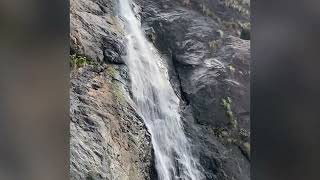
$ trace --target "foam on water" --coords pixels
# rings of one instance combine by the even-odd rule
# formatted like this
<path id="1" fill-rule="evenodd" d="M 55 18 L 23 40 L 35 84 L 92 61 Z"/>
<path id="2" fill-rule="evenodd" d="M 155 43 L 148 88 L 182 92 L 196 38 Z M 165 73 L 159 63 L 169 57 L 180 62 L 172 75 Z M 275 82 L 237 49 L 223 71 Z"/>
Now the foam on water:
<path id="1" fill-rule="evenodd" d="M 160 180 L 199 180 L 203 179 L 201 173 L 198 168 L 199 166 L 197 161 L 192 155 L 189 142 L 184 132 L 183 126 L 179 112 L 179 99 L 176 95 L 169 81 L 167 70 L 163 64 L 163 60 L 152 43 L 148 42 L 141 27 L 140 21 L 135 15 L 131 6 L 132 2 L 128 0 L 120 0 L 120 13 L 121 17 L 125 22 L 126 39 L 127 37 L 126 46 L 127 50 L 126 63 L 128 67 L 132 86 L 133 101 L 139 114 L 143 119 L 151 135 L 155 155 L 156 169 Z"/>

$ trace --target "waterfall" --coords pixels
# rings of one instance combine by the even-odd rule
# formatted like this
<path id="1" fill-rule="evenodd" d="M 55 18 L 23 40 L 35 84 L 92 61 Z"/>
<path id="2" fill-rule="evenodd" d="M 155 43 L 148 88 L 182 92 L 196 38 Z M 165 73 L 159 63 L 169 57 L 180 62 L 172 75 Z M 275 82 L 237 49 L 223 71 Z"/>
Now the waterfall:
<path id="1" fill-rule="evenodd" d="M 133 3 L 128 0 L 120 0 L 120 15 L 125 23 L 125 27 L 127 55 L 125 60 L 128 67 L 132 88 L 132 99 L 140 116 L 142 117 L 150 133 L 155 156 L 156 169 L 160 180 L 199 180 L 203 179 L 199 167 L 198 162 L 192 155 L 189 142 L 184 133 L 183 126 L 179 112 L 179 99 L 176 95 L 169 81 L 168 73 L 163 63 L 163 60 L 152 43 L 148 42 L 141 27 L 140 21 L 135 15 L 131 5 Z"/>

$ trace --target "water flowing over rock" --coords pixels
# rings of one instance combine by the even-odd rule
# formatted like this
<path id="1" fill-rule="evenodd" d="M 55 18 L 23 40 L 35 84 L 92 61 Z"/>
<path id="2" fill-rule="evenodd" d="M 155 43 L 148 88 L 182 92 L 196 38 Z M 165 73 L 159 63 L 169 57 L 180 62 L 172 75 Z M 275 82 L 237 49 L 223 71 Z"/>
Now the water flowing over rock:
<path id="1" fill-rule="evenodd" d="M 80 0 L 71 0 L 70 29 L 70 54 L 75 54 L 88 59 L 75 65 L 71 72 L 71 82 L 70 97 L 71 101 L 70 118 L 70 179 L 147 180 L 250 180 L 250 32 L 249 13 L 250 3 L 245 0 Z"/>
<path id="2" fill-rule="evenodd" d="M 244 27 L 249 27 L 248 4 L 240 0 L 230 1 L 198 1 L 194 0 L 186 1 L 175 0 L 171 1 L 163 0 L 145 0 L 138 3 L 142 6 L 141 19 L 143 26 L 154 29 L 154 43 L 160 51 L 168 56 L 169 72 L 171 82 L 181 100 L 182 116 L 184 120 L 186 133 L 191 140 L 194 153 L 198 153 L 200 157 L 200 163 L 204 169 L 205 179 L 237 179 L 245 180 L 250 179 L 250 145 L 249 141 L 250 131 L 250 120 L 249 116 L 250 108 L 250 73 L 249 69 L 250 63 L 250 42 L 240 38 L 241 32 Z"/>
<path id="3" fill-rule="evenodd" d="M 79 62 L 79 64 L 91 64 L 71 70 L 70 107 L 70 179 L 79 180 L 127 180 L 151 180 L 154 173 L 152 146 L 150 136 L 142 119 L 128 103 L 125 99 L 128 87 L 127 68 L 121 61 L 115 61 L 118 57 L 122 61 L 121 55 L 124 49 L 119 47 L 124 47 L 122 40 L 123 36 L 120 22 L 116 16 L 117 1 L 109 0 L 98 1 L 84 0 L 71 0 L 71 30 L 70 34 L 71 38 L 71 54 L 75 53 L 80 56 L 86 56 L 89 62 Z"/>
<path id="4" fill-rule="evenodd" d="M 115 91 L 120 91 L 110 75 L 110 69 L 100 72 L 96 70 L 91 65 L 76 72 L 72 72 L 71 81 L 72 88 L 71 91 L 71 119 L 70 128 L 71 132 L 70 147 L 70 155 L 71 179 L 79 180 L 80 179 L 131 179 L 135 180 L 150 179 L 150 171 L 152 164 L 151 160 L 152 156 L 150 137 L 143 122 L 135 112 L 134 110 L 118 97 Z"/>
<path id="5" fill-rule="evenodd" d="M 160 56 L 157 51 L 150 42 L 148 42 L 142 31 L 140 22 L 135 15 L 128 0 L 120 0 L 120 13 L 126 23 L 127 51 L 126 62 L 128 66 L 132 87 L 133 98 L 138 112 L 144 120 L 152 137 L 152 142 L 154 150 L 155 156 L 156 167 L 158 174 L 160 180 L 185 180 L 189 179 L 194 180 L 198 180 L 202 179 L 201 173 L 198 169 L 198 163 L 191 153 L 190 144 L 184 133 L 183 126 L 179 112 L 179 99 L 175 94 L 171 86 L 166 69 L 164 65 L 165 61 Z"/>

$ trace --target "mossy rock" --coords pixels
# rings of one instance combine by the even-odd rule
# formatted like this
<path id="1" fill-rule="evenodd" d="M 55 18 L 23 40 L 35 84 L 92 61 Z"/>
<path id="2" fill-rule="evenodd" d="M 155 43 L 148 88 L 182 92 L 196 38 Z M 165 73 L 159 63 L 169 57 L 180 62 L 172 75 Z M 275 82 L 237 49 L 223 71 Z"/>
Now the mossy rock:
<path id="1" fill-rule="evenodd" d="M 107 67 L 107 73 L 110 77 L 115 78 L 119 73 L 115 68 L 114 66 L 110 65 Z"/>
<path id="2" fill-rule="evenodd" d="M 81 55 L 73 54 L 74 55 L 70 55 L 70 67 L 74 69 L 77 69 L 88 65 L 92 65 L 97 66 L 98 64 L 99 63 L 95 62 L 92 60 L 86 57 Z"/>
<path id="3" fill-rule="evenodd" d="M 225 98 L 223 98 L 222 101 L 221 105 L 222 105 L 225 110 L 226 114 L 227 118 L 228 117 L 230 125 L 232 126 L 232 128 L 236 129 L 238 127 L 238 123 L 234 114 L 231 107 L 232 105 L 232 99 L 229 97 Z"/>

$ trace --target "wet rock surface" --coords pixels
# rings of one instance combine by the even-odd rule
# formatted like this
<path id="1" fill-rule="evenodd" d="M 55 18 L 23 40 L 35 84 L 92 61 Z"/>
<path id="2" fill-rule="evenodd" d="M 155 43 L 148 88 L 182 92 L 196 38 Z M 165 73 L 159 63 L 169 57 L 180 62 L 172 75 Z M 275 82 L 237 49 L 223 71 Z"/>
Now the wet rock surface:
<path id="1" fill-rule="evenodd" d="M 71 158 L 70 163 L 70 171 L 71 179 L 131 179 L 135 180 L 150 179 L 150 174 L 152 174 L 152 151 L 150 137 L 142 120 L 128 104 L 125 99 L 121 83 L 117 79 L 116 68 L 114 65 L 107 65 L 106 68 L 99 68 L 91 66 L 84 67 L 72 72 L 71 79 L 71 105 L 70 114 L 71 118 L 70 127 L 70 154 Z"/>
<path id="2" fill-rule="evenodd" d="M 186 0 L 164 1 L 147 0 L 139 2 L 142 8 L 142 22 L 145 27 L 154 29 L 154 43 L 168 58 L 168 64 L 171 76 L 171 83 L 183 101 L 181 109 L 185 122 L 185 130 L 194 145 L 194 151 L 198 156 L 203 167 L 203 171 L 207 179 L 250 179 L 250 116 L 250 41 L 244 39 L 249 39 L 249 5 L 241 1 L 198 1 Z"/>
<path id="3" fill-rule="evenodd" d="M 124 50 L 123 39 L 123 33 L 121 25 L 118 21 L 117 15 L 117 1 L 113 0 L 99 0 L 95 1 L 91 0 L 70 0 L 70 40 L 71 54 L 75 53 L 83 55 L 88 57 L 98 62 L 113 63 L 124 64 L 121 56 Z"/>
<path id="4" fill-rule="evenodd" d="M 155 176 L 152 148 L 150 135 L 147 130 L 142 120 L 128 103 L 129 89 L 129 79 L 127 73 L 127 68 L 124 64 L 122 56 L 124 51 L 122 27 L 120 21 L 116 16 L 117 6 L 116 1 L 112 0 L 97 1 L 85 0 L 71 0 L 71 8 L 70 21 L 71 27 L 70 38 L 71 54 L 77 54 L 77 57 L 84 56 L 87 62 L 79 62 L 80 67 L 76 67 L 71 70 L 70 105 L 70 179 L 81 180 L 100 180 L 147 180 Z"/>
<path id="5" fill-rule="evenodd" d="M 150 41 L 158 48 L 167 59 L 171 83 L 181 101 L 181 112 L 186 133 L 193 145 L 193 151 L 203 167 L 202 172 L 208 180 L 218 179 L 223 180 L 246 180 L 250 179 L 250 80 L 250 42 L 249 5 L 242 0 L 206 0 L 202 1 L 194 0 L 136 0 L 140 12 L 142 24 Z M 123 26 L 117 15 L 117 0 L 71 0 L 70 21 L 71 30 L 70 35 L 70 53 L 85 56 L 97 63 L 72 70 L 71 77 L 70 97 L 71 101 L 70 118 L 71 139 L 70 152 L 70 179 L 128 179 L 132 180 L 157 179 L 154 167 L 151 140 L 143 121 L 129 104 L 126 97 L 130 95 L 130 84 L 124 59 L 125 53 Z"/>

